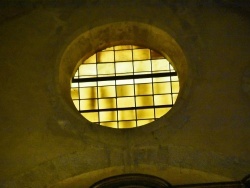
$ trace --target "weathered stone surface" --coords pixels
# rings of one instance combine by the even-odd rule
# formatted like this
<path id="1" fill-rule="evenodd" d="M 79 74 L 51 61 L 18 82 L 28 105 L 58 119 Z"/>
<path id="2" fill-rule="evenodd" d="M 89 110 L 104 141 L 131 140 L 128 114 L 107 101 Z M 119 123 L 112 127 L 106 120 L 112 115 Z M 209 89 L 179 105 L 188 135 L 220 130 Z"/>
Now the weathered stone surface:
<path id="1" fill-rule="evenodd" d="M 189 1 L 183 4 L 178 1 L 163 1 L 159 0 L 139 1 L 90 0 L 82 1 L 63 1 L 57 4 L 53 1 L 27 0 L 15 4 L 19 9 L 12 12 L 2 11 L 0 19 L 0 79 L 1 83 L 0 104 L 0 187 L 86 187 L 103 178 L 122 173 L 146 173 L 158 176 L 173 184 L 234 180 L 239 180 L 250 172 L 250 139 L 250 108 L 248 76 L 250 40 L 250 30 L 249 17 L 242 5 L 234 7 L 231 1 Z M 169 49 L 169 55 L 175 59 L 183 83 L 180 95 L 174 108 L 166 115 L 157 121 L 136 129 L 126 130 L 116 130 L 92 124 L 84 119 L 74 108 L 69 95 L 69 80 L 77 63 L 71 61 L 76 57 L 82 58 L 83 51 L 86 57 L 99 48 L 118 40 L 125 41 L 128 40 L 146 41 L 149 46 L 151 41 L 158 41 L 151 44 L 163 50 Z M 185 58 L 185 63 L 179 63 L 180 57 L 175 48 L 164 48 L 174 41 L 178 44 Z M 105 25 L 112 25 L 97 38 L 96 28 L 104 28 Z M 62 66 L 63 55 L 70 49 L 72 54 L 66 57 Z M 162 32 L 170 36 L 169 43 L 162 37 Z M 144 24 L 148 26 L 146 30 L 136 28 Z M 15 6 L 8 2 L 5 9 Z M 117 23 L 125 24 L 117 30 Z M 79 36 L 83 36 L 77 43 L 73 43 Z M 1 3 L 0 10 L 4 9 Z"/>

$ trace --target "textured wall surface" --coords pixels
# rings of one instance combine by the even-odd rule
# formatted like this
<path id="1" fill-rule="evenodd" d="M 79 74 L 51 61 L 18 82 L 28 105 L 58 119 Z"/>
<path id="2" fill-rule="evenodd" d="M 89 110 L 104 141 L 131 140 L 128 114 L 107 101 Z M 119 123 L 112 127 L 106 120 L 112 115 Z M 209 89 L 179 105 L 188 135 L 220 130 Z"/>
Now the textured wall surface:
<path id="1" fill-rule="evenodd" d="M 96 181 L 116 174 L 135 172 L 156 175 L 174 184 L 237 180 L 250 173 L 250 106 L 249 83 L 250 16 L 247 8 L 241 4 L 236 5 L 231 1 L 206 1 L 192 1 L 188 2 L 152 0 L 142 1 L 88 0 L 90 1 L 63 1 L 59 4 L 48 1 L 25 1 L 1 6 L 0 41 L 0 79 L 1 83 L 0 104 L 0 187 L 87 187 Z M 186 58 L 189 73 L 182 88 L 183 95 L 179 98 L 175 107 L 165 116 L 154 122 L 136 129 L 119 130 L 93 125 L 80 116 L 68 99 L 70 91 L 61 89 L 60 77 L 67 73 L 67 67 L 60 68 L 64 52 L 77 37 L 97 27 L 118 22 L 130 22 L 151 25 L 167 33 L 178 43 Z M 144 35 L 145 39 L 150 36 L 146 33 L 137 33 L 133 31 L 132 36 Z M 93 38 L 87 38 L 81 43 L 93 44 Z M 94 46 L 89 46 L 90 51 L 94 50 Z"/>

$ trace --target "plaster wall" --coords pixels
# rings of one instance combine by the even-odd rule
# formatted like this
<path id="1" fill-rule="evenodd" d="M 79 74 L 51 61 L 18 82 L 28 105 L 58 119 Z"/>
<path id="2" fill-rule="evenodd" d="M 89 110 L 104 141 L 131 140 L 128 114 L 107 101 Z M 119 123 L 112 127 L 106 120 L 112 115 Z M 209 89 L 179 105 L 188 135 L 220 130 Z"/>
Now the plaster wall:
<path id="1" fill-rule="evenodd" d="M 250 19 L 247 13 L 213 3 L 180 3 L 156 0 L 156 1 L 101 1 L 88 1 L 57 4 L 50 3 L 40 4 L 28 11 L 12 18 L 1 22 L 0 27 L 0 79 L 1 83 L 0 104 L 0 186 L 5 187 L 76 187 L 87 187 L 96 181 L 116 174 L 133 172 L 146 173 L 159 176 L 172 184 L 196 183 L 218 181 L 238 180 L 250 172 L 250 142 L 249 138 L 250 130 L 250 91 L 249 87 L 250 71 L 250 57 L 249 53 L 250 45 Z M 177 100 L 178 104 L 164 117 L 154 122 L 136 129 L 120 130 L 97 126 L 92 124 L 81 117 L 65 97 L 71 91 L 61 90 L 59 79 L 60 64 L 63 54 L 72 41 L 82 34 L 96 27 L 112 23 L 129 21 L 148 24 L 158 28 L 169 34 L 179 45 L 185 56 L 189 73 L 185 81 L 189 84 L 183 86 L 184 94 Z M 93 51 L 93 45 L 88 48 Z"/>

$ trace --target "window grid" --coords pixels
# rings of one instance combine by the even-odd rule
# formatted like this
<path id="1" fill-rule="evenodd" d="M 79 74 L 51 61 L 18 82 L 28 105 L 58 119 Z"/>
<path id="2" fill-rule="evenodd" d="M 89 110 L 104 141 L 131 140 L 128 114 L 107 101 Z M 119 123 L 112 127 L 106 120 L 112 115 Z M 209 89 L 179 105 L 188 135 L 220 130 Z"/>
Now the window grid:
<path id="1" fill-rule="evenodd" d="M 177 74 L 167 60 L 160 54 L 152 50 L 137 46 L 126 45 L 122 46 L 114 46 L 98 52 L 86 60 L 81 64 L 72 80 L 72 90 L 78 90 L 78 96 L 75 96 L 71 93 L 74 104 L 80 113 L 87 119 L 92 122 L 102 125 L 115 128 L 128 128 L 137 127 L 153 121 L 165 114 L 174 104 L 174 95 L 178 95 L 179 87 Z M 177 83 L 175 90 L 173 90 L 173 82 Z M 158 79 L 166 79 L 162 81 Z M 170 97 L 170 101 L 166 100 Z"/>
<path id="2" fill-rule="evenodd" d="M 134 94 L 135 108 L 137 106 L 136 99 L 136 94 L 135 83 L 135 79 L 133 79 L 133 90 Z M 136 126 L 137 128 L 138 124 L 137 118 L 138 120 L 137 116 L 137 112 L 135 109 L 135 115 L 136 119 L 135 117 L 136 121 L 135 119 Z M 133 75 L 135 75 L 134 65 L 133 67 L 132 65 L 133 71 Z M 133 49 L 132 52 L 132 61 L 134 58 Z"/>
<path id="3" fill-rule="evenodd" d="M 118 108 L 118 104 L 117 97 L 118 97 L 117 93 L 117 89 L 115 89 L 115 93 L 116 101 L 115 99 L 116 103 L 116 108 L 117 106 Z M 120 119 L 119 118 L 119 113 L 118 109 L 117 107 L 116 113 L 116 120 Z M 119 128 L 119 121 L 114 121 L 116 122 L 112 121 L 110 121 L 114 123 L 117 122 L 117 128 Z M 114 63 L 114 68 L 116 69 L 116 63 Z M 116 59 L 115 52 L 114 54 L 114 59 Z M 115 76 L 117 76 L 117 74 L 115 70 Z M 118 85 L 116 83 L 116 79 L 115 81 L 115 85 Z M 112 47 L 112 50 L 114 50 L 114 47 Z M 109 120 L 108 122 L 110 122 Z"/>
<path id="4" fill-rule="evenodd" d="M 170 75 L 170 92 L 173 93 L 172 84 L 172 79 Z M 173 104 L 173 95 L 171 95 L 171 100 Z M 169 69 L 171 72 L 171 65 L 169 63 Z"/>
<path id="5" fill-rule="evenodd" d="M 97 98 L 99 98 L 98 82 L 96 82 L 96 88 Z M 96 72 L 98 76 L 98 64 L 97 63 L 95 64 L 96 66 Z M 98 122 L 94 122 L 96 123 L 99 123 L 100 121 L 100 113 L 98 113 Z M 97 104 L 98 112 L 100 110 L 99 103 L 97 99 Z M 94 56 L 96 57 L 96 62 L 99 62 L 98 61 L 98 55 Z M 82 113 L 82 110 L 81 111 Z"/>
<path id="6" fill-rule="evenodd" d="M 81 107 L 80 103 L 81 101 L 79 99 L 78 104 L 79 106 L 78 107 L 80 111 L 80 105 Z M 78 89 L 77 92 L 78 90 L 78 94 L 80 97 L 80 90 Z M 78 80 L 79 78 L 79 70 L 77 74 Z M 78 83 L 78 88 L 80 87 L 80 83 L 78 81 L 77 85 Z"/>

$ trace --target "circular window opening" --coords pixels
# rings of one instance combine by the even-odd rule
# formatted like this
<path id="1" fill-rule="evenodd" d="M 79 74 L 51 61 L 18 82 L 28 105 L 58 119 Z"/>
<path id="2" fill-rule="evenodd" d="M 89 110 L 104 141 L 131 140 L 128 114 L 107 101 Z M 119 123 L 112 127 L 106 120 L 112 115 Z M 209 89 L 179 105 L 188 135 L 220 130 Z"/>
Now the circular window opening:
<path id="1" fill-rule="evenodd" d="M 132 128 L 144 125 L 156 120 L 165 114 L 171 109 L 175 102 L 179 91 L 179 80 L 176 72 L 168 60 L 161 54 L 153 50 L 139 46 L 129 45 L 119 45 L 110 47 L 96 53 L 87 59 L 81 62 L 72 80 L 71 87 L 71 97 L 76 108 L 87 120 L 94 123 L 113 128 Z"/>

